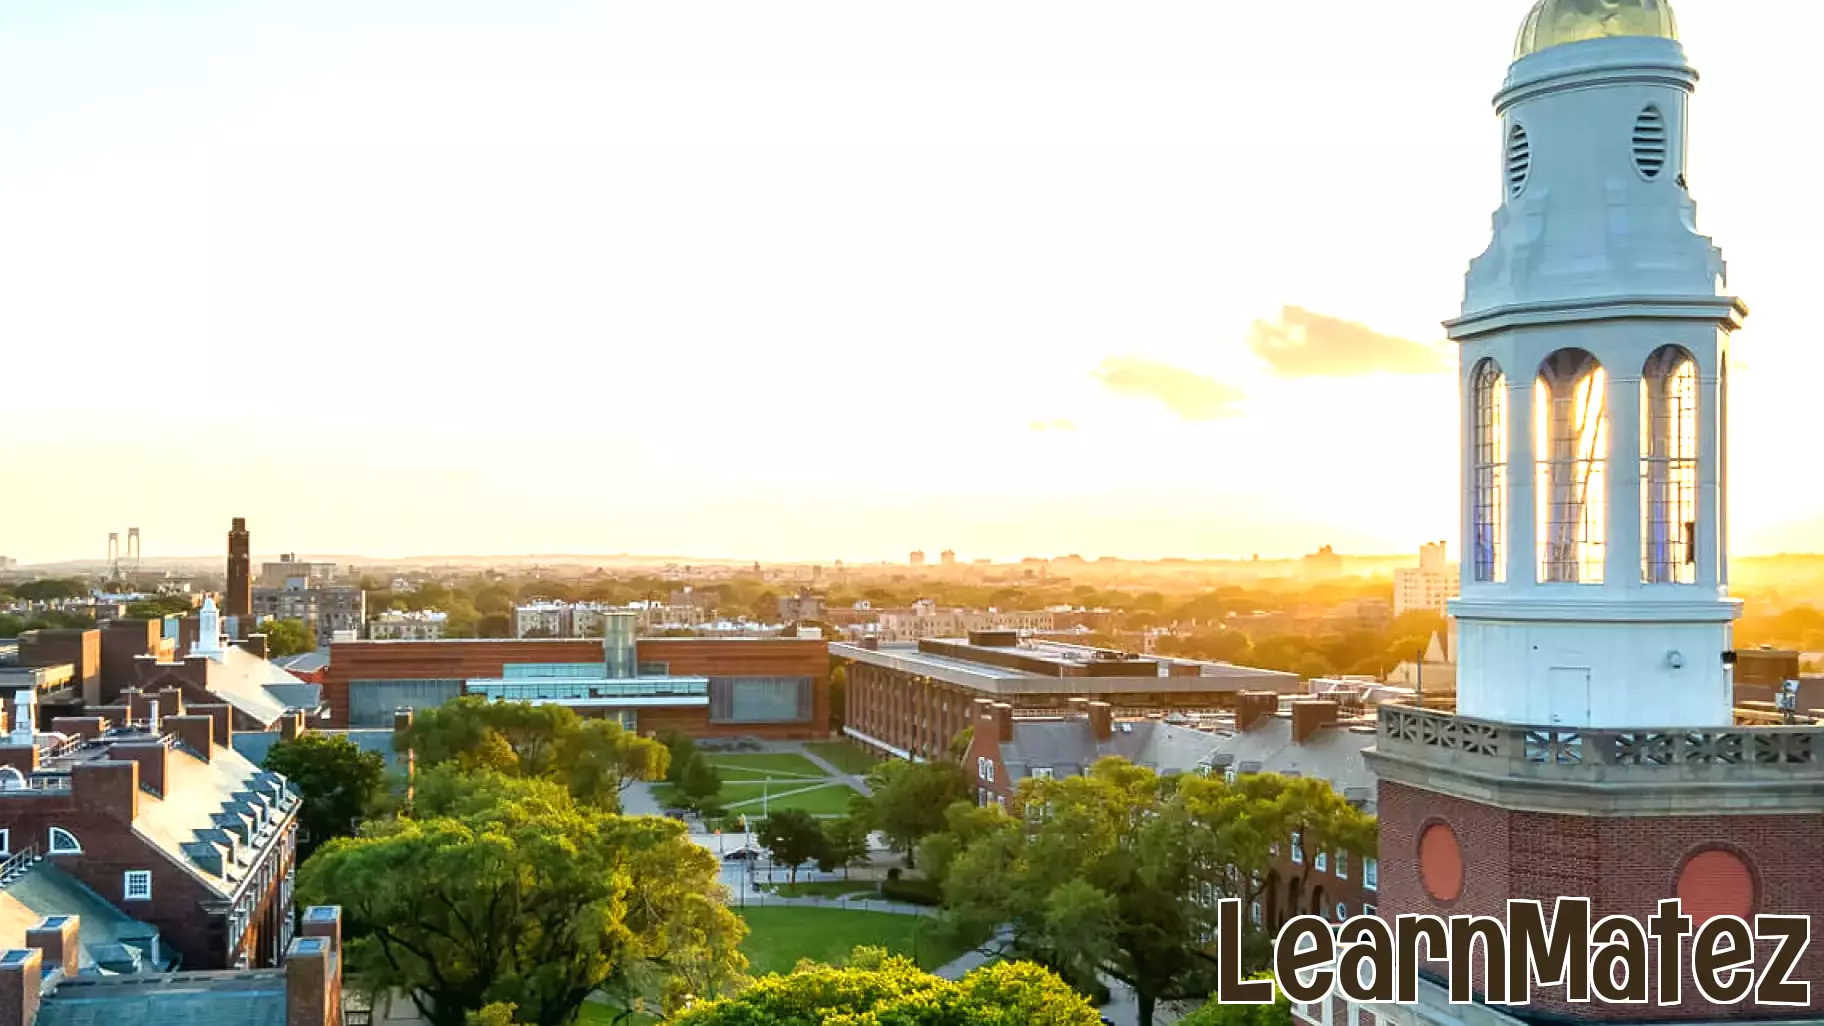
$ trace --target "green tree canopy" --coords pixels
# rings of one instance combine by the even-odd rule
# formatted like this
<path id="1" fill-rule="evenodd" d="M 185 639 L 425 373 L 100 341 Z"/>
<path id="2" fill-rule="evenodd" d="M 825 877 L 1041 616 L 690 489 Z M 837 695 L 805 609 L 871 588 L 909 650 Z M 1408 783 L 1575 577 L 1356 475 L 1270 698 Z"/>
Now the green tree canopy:
<path id="1" fill-rule="evenodd" d="M 431 1026 L 463 1026 L 469 1015 L 497 1004 L 513 1005 L 512 1020 L 534 1026 L 568 1026 L 588 996 L 599 989 L 631 1007 L 660 984 L 663 1006 L 674 1007 L 690 996 L 714 998 L 738 983 L 746 964 L 736 949 L 745 929 L 722 901 L 715 857 L 688 840 L 682 825 L 653 817 L 620 817 L 576 802 L 558 784 L 481 772 L 463 775 L 446 766 L 426 773 L 415 816 L 372 821 L 356 837 L 338 839 L 323 847 L 300 871 L 299 892 L 307 902 L 341 905 L 346 918 L 348 974 L 361 987 L 404 992 Z"/>
<path id="2" fill-rule="evenodd" d="M 867 777 L 873 793 L 869 803 L 874 827 L 883 833 L 894 850 L 906 853 L 910 864 L 916 845 L 926 837 L 945 828 L 945 811 L 955 802 L 969 802 L 972 796 L 970 781 L 959 765 L 944 761 L 917 763 L 890 761 L 878 765 Z"/>
<path id="3" fill-rule="evenodd" d="M 259 625 L 258 631 L 266 636 L 268 658 L 277 658 L 314 651 L 318 647 L 315 635 L 303 622 L 295 620 L 275 620 L 267 621 Z"/>
<path id="4" fill-rule="evenodd" d="M 619 809 L 619 794 L 631 781 L 664 779 L 670 754 L 662 744 L 624 731 L 615 721 L 599 719 L 584 720 L 567 707 L 514 702 L 491 702 L 479 696 L 462 696 L 436 708 L 418 710 L 412 726 L 394 737 L 398 750 L 412 749 L 421 767 L 449 765 L 465 772 L 492 771 L 506 775 L 558 781 L 579 799 L 607 809 Z"/>
<path id="5" fill-rule="evenodd" d="M 1048 971 L 1032 964 L 1006 963 L 979 968 L 959 981 L 948 981 L 920 971 L 911 960 L 863 950 L 848 968 L 804 966 L 789 976 L 769 975 L 738 995 L 691 1009 L 675 1019 L 676 1026 L 796 1026 L 827 1023 L 867 1026 L 1098 1026 L 1101 1019 L 1089 1002 Z"/>
<path id="6" fill-rule="evenodd" d="M 263 763 L 265 769 L 282 774 L 297 785 L 302 796 L 300 858 L 306 858 L 329 840 L 353 834 L 357 820 L 371 813 L 382 794 L 386 767 L 382 755 L 365 751 L 344 736 L 308 731 L 294 740 L 279 742 L 269 750 Z"/>
<path id="7" fill-rule="evenodd" d="M 1293 1021 L 1287 996 L 1276 988 L 1276 1001 L 1269 1005 L 1222 1004 L 1214 999 L 1178 1021 L 1178 1026 L 1292 1026 Z M 1271 973 L 1256 975 L 1256 979 L 1272 979 Z"/>
<path id="8" fill-rule="evenodd" d="M 168 615 L 188 615 L 194 611 L 194 604 L 188 596 L 176 595 L 154 595 L 144 599 L 129 603 L 126 608 L 126 617 L 130 619 L 161 619 Z"/>
<path id="9" fill-rule="evenodd" d="M 784 809 L 770 814 L 759 822 L 755 830 L 756 840 L 771 853 L 775 863 L 784 863 L 789 867 L 790 883 L 795 886 L 798 869 L 801 864 L 818 861 L 825 857 L 825 837 L 821 824 L 807 812 L 797 809 Z"/>

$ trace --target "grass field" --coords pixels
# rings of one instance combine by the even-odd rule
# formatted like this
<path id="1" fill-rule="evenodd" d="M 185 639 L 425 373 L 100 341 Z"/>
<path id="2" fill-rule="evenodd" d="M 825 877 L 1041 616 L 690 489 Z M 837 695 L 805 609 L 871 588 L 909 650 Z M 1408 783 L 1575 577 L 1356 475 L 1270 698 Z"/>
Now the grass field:
<path id="1" fill-rule="evenodd" d="M 867 754 L 854 744 L 843 741 L 818 741 L 805 743 L 804 747 L 819 757 L 831 763 L 846 773 L 866 776 L 880 761 Z"/>
<path id="2" fill-rule="evenodd" d="M 813 762 L 799 755 L 793 754 L 706 754 L 705 759 L 718 769 L 726 780 L 763 779 L 769 775 L 796 778 L 827 779 L 827 774 Z"/>
<path id="3" fill-rule="evenodd" d="M 932 969 L 948 963 L 968 949 L 928 938 L 929 923 L 921 917 L 837 909 L 782 907 L 763 907 L 741 911 L 751 931 L 741 946 L 753 973 L 790 972 L 799 960 L 807 958 L 831 964 L 843 964 L 856 946 L 884 947 L 897 954 L 915 955 L 921 967 Z"/>
<path id="4" fill-rule="evenodd" d="M 784 897 L 824 897 L 835 898 L 858 894 L 873 897 L 877 890 L 876 884 L 865 881 L 804 881 L 794 886 L 787 884 L 779 884 L 772 887 L 773 892 Z"/>
<path id="5" fill-rule="evenodd" d="M 616 1026 L 618 1011 L 604 1004 L 590 1001 L 584 1003 L 575 1022 L 577 1026 Z M 618 1026 L 655 1026 L 662 1021 L 654 1016 L 641 1013 L 637 1013 L 627 1019 L 619 1021 Z"/>
<path id="6" fill-rule="evenodd" d="M 725 799 L 728 811 L 754 816 L 759 814 L 763 804 L 768 812 L 790 809 L 801 810 L 815 816 L 842 816 L 849 811 L 851 798 L 858 793 L 846 785 L 839 783 L 832 783 L 826 786 L 781 797 L 781 792 L 790 789 L 775 785 L 764 803 L 758 799 L 762 797 L 757 787 L 746 799 L 736 797 Z M 749 785 L 724 785 L 724 794 L 735 788 Z"/>

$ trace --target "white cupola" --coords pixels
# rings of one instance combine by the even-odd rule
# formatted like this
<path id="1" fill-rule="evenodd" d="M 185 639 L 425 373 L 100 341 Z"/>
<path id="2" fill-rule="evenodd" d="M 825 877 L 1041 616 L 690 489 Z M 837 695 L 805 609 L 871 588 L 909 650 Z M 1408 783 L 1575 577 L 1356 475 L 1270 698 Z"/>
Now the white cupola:
<path id="1" fill-rule="evenodd" d="M 1686 121 L 1698 74 L 1688 65 L 1666 0 L 1539 0 L 1525 21 L 1505 85 L 1494 102 L 1500 121 L 1497 210 L 1489 249 L 1470 265 L 1461 317 L 1446 326 L 1460 346 L 1464 557 L 1461 596 L 1450 606 L 1460 628 L 1458 714 L 1508 722 L 1615 727 L 1725 726 L 1732 722 L 1731 632 L 1740 604 L 1727 597 L 1725 453 L 1727 342 L 1748 311 L 1728 294 L 1721 251 L 1699 232 L 1686 176 Z"/>

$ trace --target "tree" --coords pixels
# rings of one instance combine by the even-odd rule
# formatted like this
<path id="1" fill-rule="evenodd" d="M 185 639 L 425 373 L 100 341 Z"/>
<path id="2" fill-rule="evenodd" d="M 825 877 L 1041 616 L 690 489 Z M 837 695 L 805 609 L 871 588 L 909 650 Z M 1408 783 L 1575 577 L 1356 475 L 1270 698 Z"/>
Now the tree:
<path id="1" fill-rule="evenodd" d="M 1293 1026 L 1288 996 L 1276 988 L 1276 1001 L 1269 1005 L 1255 1005 L 1225 1004 L 1212 1000 L 1178 1021 L 1179 1026 Z M 1271 974 L 1259 974 L 1255 979 L 1272 979 Z"/>
<path id="2" fill-rule="evenodd" d="M 295 620 L 269 620 L 258 626 L 258 630 L 266 636 L 268 658 L 276 658 L 313 651 L 318 647 L 315 635 L 303 622 Z"/>
<path id="3" fill-rule="evenodd" d="M 188 596 L 174 595 L 155 595 L 145 599 L 129 603 L 126 608 L 126 618 L 131 619 L 161 619 L 168 615 L 186 615 L 194 610 L 194 605 Z"/>
<path id="4" fill-rule="evenodd" d="M 797 809 L 785 809 L 770 814 L 757 825 L 755 835 L 759 844 L 770 852 L 775 862 L 784 862 L 789 868 L 791 886 L 795 888 L 799 866 L 805 863 L 818 861 L 826 857 L 825 837 L 821 824 L 807 812 Z"/>
<path id="5" fill-rule="evenodd" d="M 848 671 L 846 665 L 837 665 L 831 670 L 829 689 L 829 724 L 833 733 L 840 733 L 841 729 L 846 723 L 846 695 L 848 680 Z M 833 631 L 825 633 L 825 638 L 840 638 L 839 634 Z"/>
<path id="6" fill-rule="evenodd" d="M 421 767 L 449 765 L 465 772 L 489 770 L 512 776 L 551 780 L 563 784 L 575 798 L 610 810 L 619 809 L 619 794 L 633 781 L 664 779 L 670 755 L 662 744 L 627 732 L 611 719 L 583 719 L 567 707 L 516 702 L 491 702 L 479 696 L 463 696 L 437 707 L 418 711 L 410 728 L 394 737 L 398 750 L 413 750 Z"/>
<path id="7" fill-rule="evenodd" d="M 483 638 L 509 638 L 512 633 L 512 623 L 507 614 L 483 614 L 477 622 L 476 635 Z"/>
<path id="8" fill-rule="evenodd" d="M 303 859 L 334 838 L 352 835 L 358 819 L 370 813 L 381 795 L 385 777 L 385 763 L 381 754 L 364 751 L 345 736 L 308 731 L 294 740 L 277 742 L 267 753 L 262 767 L 282 775 L 297 785 L 303 800 L 300 819 L 299 859 Z"/>
<path id="9" fill-rule="evenodd" d="M 866 862 L 869 855 L 869 828 L 865 819 L 851 815 L 822 821 L 824 844 L 818 859 L 819 871 L 832 872 L 839 868 L 843 870 L 846 880 L 848 867 Z"/>
<path id="10" fill-rule="evenodd" d="M 719 773 L 713 765 L 699 756 L 694 756 L 688 764 L 677 786 L 678 791 L 700 810 L 720 794 L 722 783 Z"/>
<path id="11" fill-rule="evenodd" d="M 44 579 L 20 583 L 13 587 L 13 592 L 18 599 L 30 602 L 44 602 L 74 599 L 89 595 L 89 589 L 83 581 L 73 578 Z"/>
<path id="12" fill-rule="evenodd" d="M 969 780 L 958 765 L 943 761 L 919 763 L 893 761 L 880 764 L 868 776 L 873 793 L 870 803 L 873 821 L 895 851 L 905 852 L 909 867 L 913 862 L 913 852 L 920 840 L 945 828 L 945 811 L 955 802 L 968 802 L 972 796 Z"/>
<path id="13" fill-rule="evenodd" d="M 947 981 L 920 971 L 910 959 L 862 949 L 849 967 L 803 966 L 791 975 L 768 975 L 739 995 L 694 1007 L 675 1019 L 675 1026 L 753 1026 L 827 1022 L 888 1023 L 899 1026 L 1096 1026 L 1102 1020 L 1089 1002 L 1040 966 L 1013 963 L 990 965 L 972 972 L 959 981 Z"/>
<path id="14" fill-rule="evenodd" d="M 447 766 L 426 773 L 417 808 L 419 816 L 369 822 L 358 837 L 333 840 L 302 866 L 297 889 L 307 902 L 340 905 L 344 910 L 348 975 L 365 989 L 406 993 L 430 1026 L 463 1026 L 469 1014 L 500 1004 L 512 1004 L 514 1020 L 533 1026 L 564 1026 L 574 1020 L 584 1000 L 598 989 L 633 1002 L 657 976 L 671 979 L 664 1002 L 674 1008 L 688 994 L 712 999 L 738 983 L 746 964 L 736 948 L 745 929 L 720 899 L 719 867 L 713 856 L 689 840 L 681 824 L 653 817 L 620 817 L 577 803 L 557 784 L 484 773 L 462 775 Z"/>
<path id="15" fill-rule="evenodd" d="M 1270 836 L 1286 823 L 1277 796 L 1231 789 L 1221 779 L 1161 778 L 1150 771 L 1111 757 L 1096 764 L 1086 777 L 1023 781 L 1017 800 L 1027 822 L 957 811 L 946 837 L 927 841 L 928 858 L 940 863 L 947 913 L 955 928 L 984 932 L 1007 923 L 1013 951 L 1057 968 L 1079 986 L 1090 987 L 1102 976 L 1119 980 L 1136 991 L 1141 1025 L 1150 1024 L 1158 1001 L 1197 998 L 1210 993 L 1216 979 L 1215 953 L 1206 940 L 1216 932 L 1218 905 L 1210 898 L 1235 896 L 1268 866 Z"/>

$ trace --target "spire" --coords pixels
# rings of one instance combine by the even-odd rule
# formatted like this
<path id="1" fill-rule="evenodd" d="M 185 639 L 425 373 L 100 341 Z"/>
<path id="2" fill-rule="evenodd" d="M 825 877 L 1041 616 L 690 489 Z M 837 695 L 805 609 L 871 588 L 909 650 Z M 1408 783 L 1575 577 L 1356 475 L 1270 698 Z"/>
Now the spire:
<path id="1" fill-rule="evenodd" d="M 222 653 L 220 617 L 214 598 L 211 596 L 206 598 L 199 613 L 199 625 L 197 638 L 191 649 L 189 654 L 204 655 L 219 659 Z"/>

